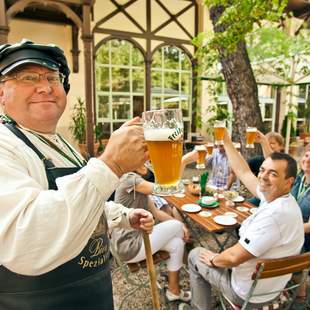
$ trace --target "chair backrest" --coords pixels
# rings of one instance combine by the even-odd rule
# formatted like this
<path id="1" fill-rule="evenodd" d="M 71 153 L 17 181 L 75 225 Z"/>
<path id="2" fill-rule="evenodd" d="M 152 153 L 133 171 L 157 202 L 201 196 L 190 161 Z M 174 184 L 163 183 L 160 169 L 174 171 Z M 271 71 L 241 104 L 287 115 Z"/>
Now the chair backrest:
<path id="1" fill-rule="evenodd" d="M 310 268 L 310 252 L 302 254 L 283 258 L 273 259 L 258 260 L 255 271 L 252 275 L 252 280 L 258 279 L 262 279 L 279 276 L 296 272 L 299 272 Z"/>

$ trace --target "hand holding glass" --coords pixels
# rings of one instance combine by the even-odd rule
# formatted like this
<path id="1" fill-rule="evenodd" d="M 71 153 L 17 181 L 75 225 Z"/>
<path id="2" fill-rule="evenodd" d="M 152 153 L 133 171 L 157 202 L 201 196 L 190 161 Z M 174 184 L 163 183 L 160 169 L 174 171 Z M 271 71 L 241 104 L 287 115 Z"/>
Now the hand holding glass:
<path id="1" fill-rule="evenodd" d="M 144 112 L 142 116 L 143 122 L 145 140 L 147 144 L 150 158 L 154 170 L 155 178 L 154 194 L 164 196 L 180 192 L 184 189 L 180 181 L 181 173 L 181 164 L 183 144 L 183 130 L 182 111 L 179 109 L 167 109 L 165 110 L 157 110 Z"/>

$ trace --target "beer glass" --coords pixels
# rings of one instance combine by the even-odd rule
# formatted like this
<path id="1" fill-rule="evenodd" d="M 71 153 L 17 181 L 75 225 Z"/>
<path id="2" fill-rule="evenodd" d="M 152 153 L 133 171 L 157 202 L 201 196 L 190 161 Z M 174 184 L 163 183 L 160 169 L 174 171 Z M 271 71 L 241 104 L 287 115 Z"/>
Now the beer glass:
<path id="1" fill-rule="evenodd" d="M 246 148 L 254 148 L 254 141 L 256 136 L 257 128 L 255 127 L 247 127 L 246 132 Z"/>
<path id="2" fill-rule="evenodd" d="M 224 144 L 223 138 L 224 140 L 225 126 L 225 120 L 216 120 L 214 124 L 214 130 L 215 144 L 220 145 Z"/>
<path id="3" fill-rule="evenodd" d="M 198 157 L 196 165 L 197 170 L 198 169 L 205 169 L 205 159 L 207 151 L 205 145 L 197 145 L 196 144 L 195 149 L 198 153 Z"/>
<path id="4" fill-rule="evenodd" d="M 142 114 L 144 134 L 153 168 L 155 177 L 155 183 L 153 193 L 157 195 L 164 196 L 169 195 L 183 191 L 183 186 L 181 181 L 180 183 L 181 171 L 181 164 L 183 145 L 183 128 L 182 111 L 179 109 L 167 109 L 163 110 L 159 110 L 147 111 Z"/>
<path id="5" fill-rule="evenodd" d="M 207 144 L 207 153 L 208 155 L 212 155 L 214 146 L 214 144 L 210 142 L 208 143 Z"/>

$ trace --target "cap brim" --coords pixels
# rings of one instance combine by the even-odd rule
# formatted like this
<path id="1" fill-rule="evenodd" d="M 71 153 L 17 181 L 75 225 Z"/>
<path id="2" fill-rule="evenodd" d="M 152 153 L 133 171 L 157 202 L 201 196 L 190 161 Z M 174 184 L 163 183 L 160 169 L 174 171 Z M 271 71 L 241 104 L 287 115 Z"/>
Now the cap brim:
<path id="1" fill-rule="evenodd" d="M 0 73 L 3 75 L 5 75 L 16 69 L 21 66 L 28 64 L 34 64 L 42 66 L 52 70 L 56 71 L 60 68 L 59 67 L 57 64 L 57 63 L 50 61 L 46 59 L 42 60 L 43 59 L 22 59 L 24 60 L 17 61 L 6 68 Z"/>

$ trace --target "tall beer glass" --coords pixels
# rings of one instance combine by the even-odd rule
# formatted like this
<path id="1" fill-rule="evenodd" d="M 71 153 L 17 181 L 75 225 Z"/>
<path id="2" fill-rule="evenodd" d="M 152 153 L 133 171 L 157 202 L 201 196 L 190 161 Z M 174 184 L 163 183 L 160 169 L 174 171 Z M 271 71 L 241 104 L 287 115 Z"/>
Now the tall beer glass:
<path id="1" fill-rule="evenodd" d="M 257 129 L 256 127 L 247 127 L 246 132 L 246 148 L 254 148 L 254 143 L 256 135 Z"/>
<path id="2" fill-rule="evenodd" d="M 220 145 L 224 144 L 223 138 L 224 140 L 225 126 L 225 120 L 216 120 L 214 124 L 214 132 L 215 144 Z"/>
<path id="3" fill-rule="evenodd" d="M 183 145 L 183 130 L 182 111 L 179 109 L 167 109 L 163 110 L 156 110 L 144 112 L 142 116 L 143 120 L 144 134 L 153 168 L 155 176 L 154 194 L 164 196 L 180 192 L 183 190 L 183 186 L 180 181 L 181 173 L 181 164 Z"/>
<path id="4" fill-rule="evenodd" d="M 214 143 L 210 142 L 208 142 L 207 145 L 207 153 L 208 155 L 212 155 L 214 146 Z"/>
<path id="5" fill-rule="evenodd" d="M 198 153 L 198 157 L 196 165 L 197 170 L 198 169 L 205 169 L 205 159 L 207 151 L 205 145 L 197 145 L 196 144 L 195 149 Z"/>

